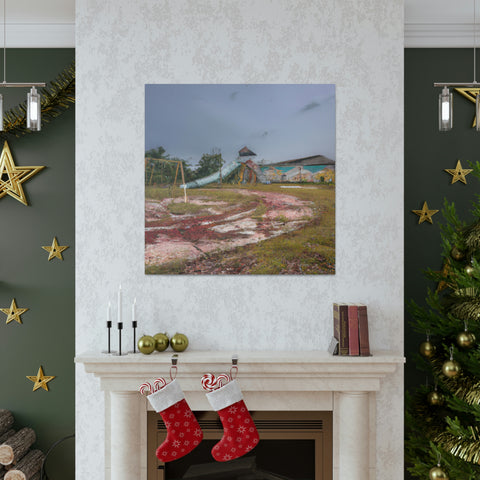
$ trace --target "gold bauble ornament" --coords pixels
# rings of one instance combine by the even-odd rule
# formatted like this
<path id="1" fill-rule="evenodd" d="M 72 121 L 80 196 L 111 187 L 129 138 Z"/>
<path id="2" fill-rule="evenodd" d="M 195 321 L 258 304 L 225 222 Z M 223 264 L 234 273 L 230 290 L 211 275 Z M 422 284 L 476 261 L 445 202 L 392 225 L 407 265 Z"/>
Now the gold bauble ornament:
<path id="1" fill-rule="evenodd" d="M 444 402 L 444 398 L 443 394 L 435 390 L 435 391 L 430 392 L 427 397 L 427 400 L 430 405 L 437 406 L 442 405 Z"/>
<path id="2" fill-rule="evenodd" d="M 434 355 L 436 348 L 429 340 L 428 340 L 421 343 L 419 348 L 420 354 L 426 358 L 430 358 Z"/>
<path id="3" fill-rule="evenodd" d="M 139 339 L 137 344 L 138 346 L 139 351 L 144 354 L 151 354 L 155 349 L 156 345 L 156 341 L 152 336 L 144 335 Z"/>
<path id="4" fill-rule="evenodd" d="M 465 266 L 464 270 L 467 275 L 472 276 L 474 272 L 474 268 L 471 264 Z"/>
<path id="5" fill-rule="evenodd" d="M 452 378 L 456 376 L 460 373 L 461 368 L 459 363 L 452 359 L 451 360 L 447 360 L 443 365 L 442 367 L 442 371 L 444 375 L 450 378 Z"/>
<path id="6" fill-rule="evenodd" d="M 429 476 L 430 480 L 449 480 L 448 476 L 442 468 L 438 466 L 434 466 L 436 467 L 431 468 L 429 472 Z"/>
<path id="7" fill-rule="evenodd" d="M 156 342 L 155 349 L 160 352 L 161 352 L 167 349 L 169 345 L 169 339 L 166 333 L 159 333 L 153 336 Z"/>
<path id="8" fill-rule="evenodd" d="M 464 252 L 463 252 L 455 246 L 451 249 L 451 250 L 450 254 L 452 258 L 458 261 L 462 260 L 465 256 Z"/>
<path id="9" fill-rule="evenodd" d="M 171 345 L 173 350 L 177 352 L 182 352 L 187 348 L 189 343 L 188 339 L 185 335 L 180 333 L 177 333 L 171 338 L 170 343 Z"/>
<path id="10" fill-rule="evenodd" d="M 475 344 L 476 338 L 474 334 L 471 332 L 466 330 L 462 332 L 460 332 L 457 336 L 456 341 L 458 346 L 468 349 L 472 348 Z"/>

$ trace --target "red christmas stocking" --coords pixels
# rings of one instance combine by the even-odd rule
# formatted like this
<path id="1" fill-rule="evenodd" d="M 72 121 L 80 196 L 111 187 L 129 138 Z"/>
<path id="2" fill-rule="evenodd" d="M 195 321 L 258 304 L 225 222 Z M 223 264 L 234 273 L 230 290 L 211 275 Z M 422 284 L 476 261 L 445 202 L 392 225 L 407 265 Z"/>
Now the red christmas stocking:
<path id="1" fill-rule="evenodd" d="M 259 443 L 259 436 L 255 425 L 249 412 L 243 400 L 242 394 L 236 380 L 232 380 L 224 386 L 207 394 L 206 395 L 213 409 L 218 412 L 224 429 L 224 434 L 222 438 L 213 448 L 211 453 L 215 460 L 222 462 L 232 460 L 245 454 L 254 448 Z"/>
<path id="2" fill-rule="evenodd" d="M 167 462 L 181 458 L 193 450 L 199 444 L 203 437 L 203 433 L 193 413 L 187 403 L 182 390 L 175 379 L 164 387 L 147 397 L 155 411 L 161 415 L 167 429 L 167 437 L 163 443 L 157 448 L 156 453 L 157 458 L 163 462 Z"/>

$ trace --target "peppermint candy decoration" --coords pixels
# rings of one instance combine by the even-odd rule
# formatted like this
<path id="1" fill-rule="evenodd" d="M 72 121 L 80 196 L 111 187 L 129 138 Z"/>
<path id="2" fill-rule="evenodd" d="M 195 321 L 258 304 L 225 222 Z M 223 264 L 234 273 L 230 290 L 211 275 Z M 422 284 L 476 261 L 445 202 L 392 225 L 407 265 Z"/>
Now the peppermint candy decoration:
<path id="1" fill-rule="evenodd" d="M 142 395 L 146 395 L 147 396 L 154 392 L 154 390 L 149 382 L 145 382 L 139 387 L 139 391 Z M 146 392 L 147 389 L 148 391 L 148 393 L 144 393 Z"/>
<path id="2" fill-rule="evenodd" d="M 216 378 L 212 373 L 207 373 L 202 376 L 201 382 L 203 389 L 210 392 L 220 388 L 227 384 L 231 380 L 228 374 L 221 374 Z"/>
<path id="3" fill-rule="evenodd" d="M 153 388 L 150 382 L 146 382 L 142 384 L 139 388 L 139 392 L 143 395 L 147 396 L 158 391 L 164 387 L 165 387 L 167 383 L 164 378 L 160 377 L 156 379 L 155 379 L 153 384 Z"/>
<path id="4" fill-rule="evenodd" d="M 160 377 L 154 381 L 154 386 L 155 392 L 161 389 L 166 386 L 167 383 L 164 378 Z"/>

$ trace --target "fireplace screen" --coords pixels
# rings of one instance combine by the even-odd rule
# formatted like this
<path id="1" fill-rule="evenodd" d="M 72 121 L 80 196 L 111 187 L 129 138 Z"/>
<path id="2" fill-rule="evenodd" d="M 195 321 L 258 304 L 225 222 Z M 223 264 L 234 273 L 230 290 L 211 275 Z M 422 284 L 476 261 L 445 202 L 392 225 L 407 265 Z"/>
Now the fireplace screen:
<path id="1" fill-rule="evenodd" d="M 156 447 L 162 443 L 166 436 L 166 429 L 160 416 L 154 412 L 148 412 L 148 480 L 325 480 L 332 480 L 332 427 L 331 412 L 253 412 L 252 415 L 260 435 L 260 444 L 245 456 L 229 462 L 216 462 L 212 457 L 210 451 L 223 435 L 222 427 L 216 412 L 194 412 L 204 433 L 204 438 L 200 445 L 188 455 L 176 461 L 164 463 L 156 459 L 155 453 Z"/>

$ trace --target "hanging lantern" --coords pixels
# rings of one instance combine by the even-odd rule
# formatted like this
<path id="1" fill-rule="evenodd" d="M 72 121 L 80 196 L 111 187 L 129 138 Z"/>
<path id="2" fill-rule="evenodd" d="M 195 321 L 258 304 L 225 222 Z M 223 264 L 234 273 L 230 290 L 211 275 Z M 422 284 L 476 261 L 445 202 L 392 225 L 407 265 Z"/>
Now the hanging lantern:
<path id="1" fill-rule="evenodd" d="M 36 86 L 32 86 L 30 91 L 27 95 L 27 128 L 34 131 L 41 131 L 41 99 L 35 87 Z"/>
<path id="2" fill-rule="evenodd" d="M 452 129 L 453 125 L 453 94 L 449 91 L 448 87 L 444 86 L 439 96 L 439 131 L 448 131 Z"/>

